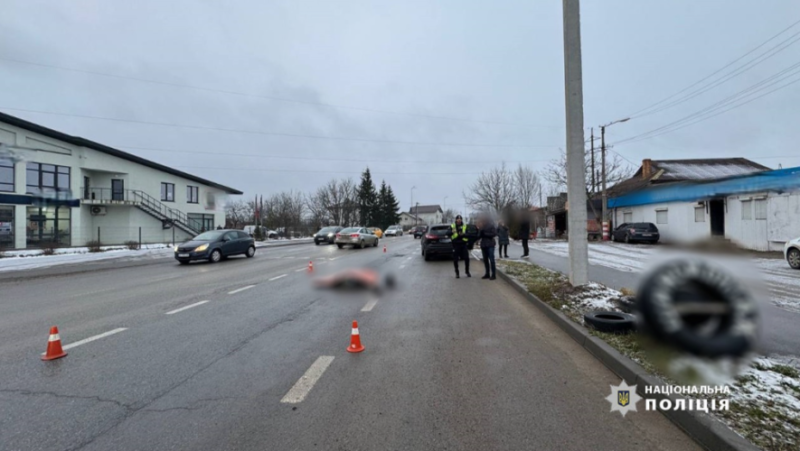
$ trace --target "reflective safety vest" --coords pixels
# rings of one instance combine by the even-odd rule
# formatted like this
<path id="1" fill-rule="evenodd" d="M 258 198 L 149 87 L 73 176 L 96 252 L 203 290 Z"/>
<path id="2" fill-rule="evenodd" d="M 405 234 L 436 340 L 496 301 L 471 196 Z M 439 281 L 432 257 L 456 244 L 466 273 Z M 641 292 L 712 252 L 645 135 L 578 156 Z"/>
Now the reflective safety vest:
<path id="1" fill-rule="evenodd" d="M 452 233 L 451 235 L 451 239 L 456 240 L 458 236 L 457 230 L 457 226 L 455 223 L 451 224 L 451 229 Z M 462 234 L 463 238 L 462 238 L 465 243 L 468 242 L 468 238 L 466 236 L 466 231 L 467 227 L 466 224 L 462 224 Z"/>

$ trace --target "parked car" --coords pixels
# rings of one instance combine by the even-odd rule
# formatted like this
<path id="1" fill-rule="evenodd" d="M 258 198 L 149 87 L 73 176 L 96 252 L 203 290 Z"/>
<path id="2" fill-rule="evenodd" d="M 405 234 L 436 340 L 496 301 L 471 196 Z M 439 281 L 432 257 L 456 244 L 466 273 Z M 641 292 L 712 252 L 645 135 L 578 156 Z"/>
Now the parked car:
<path id="1" fill-rule="evenodd" d="M 316 246 L 320 244 L 320 243 L 333 244 L 335 241 L 336 232 L 337 233 L 342 230 L 342 227 L 334 226 L 328 226 L 330 227 L 325 227 L 318 231 L 313 237 Z"/>
<path id="2" fill-rule="evenodd" d="M 422 238 L 427 232 L 428 230 L 428 226 L 426 225 L 420 225 L 422 226 L 417 226 L 412 229 L 414 239 L 418 238 Z"/>
<path id="3" fill-rule="evenodd" d="M 403 234 L 402 226 L 397 225 L 393 225 L 393 226 L 388 227 L 386 231 L 386 236 L 402 236 Z"/>
<path id="4" fill-rule="evenodd" d="M 187 264 L 192 261 L 205 260 L 215 263 L 234 255 L 244 255 L 249 258 L 253 257 L 256 251 L 254 240 L 245 231 L 224 229 L 201 233 L 189 241 L 180 244 L 174 247 L 175 258 L 182 264 Z"/>
<path id="5" fill-rule="evenodd" d="M 794 239 L 787 242 L 784 248 L 784 255 L 790 267 L 794 269 L 800 269 L 800 237 Z"/>
<path id="6" fill-rule="evenodd" d="M 352 227 L 343 229 L 336 234 L 335 242 L 339 249 L 341 249 L 346 245 L 351 245 L 355 248 L 363 248 L 367 246 L 378 247 L 378 238 L 376 235 L 372 234 L 364 227 Z"/>
<path id="7" fill-rule="evenodd" d="M 367 231 L 377 236 L 379 239 L 383 237 L 383 231 L 379 228 L 376 227 L 372 228 L 368 228 Z"/>
<path id="8" fill-rule="evenodd" d="M 623 223 L 612 232 L 612 241 L 624 241 L 625 243 L 644 242 L 657 243 L 661 237 L 658 228 L 653 223 Z"/>
<path id="9" fill-rule="evenodd" d="M 421 238 L 421 253 L 426 262 L 436 256 L 452 256 L 453 252 L 451 237 L 451 228 L 449 224 L 432 225 Z"/>

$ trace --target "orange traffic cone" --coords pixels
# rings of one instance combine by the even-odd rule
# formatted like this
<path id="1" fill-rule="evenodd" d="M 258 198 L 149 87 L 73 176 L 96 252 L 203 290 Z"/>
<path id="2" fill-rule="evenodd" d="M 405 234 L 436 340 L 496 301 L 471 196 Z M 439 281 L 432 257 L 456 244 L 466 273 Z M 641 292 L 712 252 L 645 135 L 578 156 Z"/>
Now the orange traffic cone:
<path id="1" fill-rule="evenodd" d="M 310 260 L 308 266 L 307 271 L 308 273 L 312 273 L 314 271 L 313 266 L 313 262 L 311 261 Z"/>
<path id="2" fill-rule="evenodd" d="M 361 342 L 358 327 L 357 321 L 353 321 L 352 327 L 351 340 L 350 346 L 347 349 L 348 352 L 353 353 L 357 353 L 361 352 L 365 349 Z"/>
<path id="3" fill-rule="evenodd" d="M 387 251 L 387 249 L 385 245 L 383 248 L 383 253 L 386 253 Z"/>
<path id="4" fill-rule="evenodd" d="M 68 354 L 62 349 L 61 341 L 58 330 L 56 326 L 52 326 L 50 332 L 46 353 L 40 358 L 45 361 L 53 360 L 64 357 Z"/>

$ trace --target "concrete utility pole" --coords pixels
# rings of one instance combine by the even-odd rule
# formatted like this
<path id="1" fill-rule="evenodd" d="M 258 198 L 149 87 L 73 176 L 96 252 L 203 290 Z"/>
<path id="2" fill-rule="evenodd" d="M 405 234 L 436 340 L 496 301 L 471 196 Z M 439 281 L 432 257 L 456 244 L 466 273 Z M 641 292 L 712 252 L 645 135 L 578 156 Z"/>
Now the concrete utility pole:
<path id="1" fill-rule="evenodd" d="M 588 281 L 587 203 L 585 188 L 585 153 L 583 129 L 582 66 L 581 58 L 580 15 L 579 0 L 563 0 L 563 22 L 564 44 L 567 157 L 567 183 L 569 203 L 572 207 L 568 213 L 570 281 L 573 286 L 586 285 Z"/>
<path id="2" fill-rule="evenodd" d="M 595 166 L 594 138 L 593 131 L 593 127 L 591 130 L 591 189 L 591 193 L 594 194 L 596 189 Z"/>
<path id="3" fill-rule="evenodd" d="M 606 160 L 605 129 L 614 124 L 628 121 L 631 118 L 625 118 L 620 120 L 614 121 L 608 124 L 600 126 L 601 130 L 601 156 L 602 200 L 601 227 L 602 225 L 602 238 L 605 242 L 610 239 L 610 226 L 607 215 L 607 190 L 606 180 L 607 176 L 606 171 Z"/>

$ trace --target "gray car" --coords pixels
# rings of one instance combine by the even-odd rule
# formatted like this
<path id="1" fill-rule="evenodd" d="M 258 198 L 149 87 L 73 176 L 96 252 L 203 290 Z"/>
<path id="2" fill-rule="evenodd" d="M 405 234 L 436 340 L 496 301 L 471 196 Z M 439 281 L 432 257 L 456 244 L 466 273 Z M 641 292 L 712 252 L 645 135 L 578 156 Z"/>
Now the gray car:
<path id="1" fill-rule="evenodd" d="M 336 234 L 335 243 L 340 249 L 347 245 L 351 245 L 355 248 L 363 248 L 368 246 L 377 247 L 378 245 L 378 237 L 375 235 L 370 233 L 366 227 L 350 227 L 342 230 Z"/>

